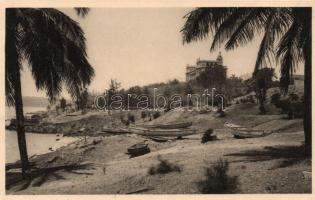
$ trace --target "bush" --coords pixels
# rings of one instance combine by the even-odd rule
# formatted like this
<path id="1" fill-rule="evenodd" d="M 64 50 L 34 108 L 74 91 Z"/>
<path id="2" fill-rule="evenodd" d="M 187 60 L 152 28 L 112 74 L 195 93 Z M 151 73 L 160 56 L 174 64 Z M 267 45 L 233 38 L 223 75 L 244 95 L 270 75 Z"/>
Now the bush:
<path id="1" fill-rule="evenodd" d="M 209 141 L 212 141 L 216 139 L 216 136 L 212 136 L 213 132 L 213 129 L 209 128 L 211 129 L 206 130 L 204 134 L 203 135 L 201 142 L 201 143 L 205 143 Z"/>
<path id="2" fill-rule="evenodd" d="M 198 188 L 201 193 L 206 194 L 224 194 L 233 193 L 237 192 L 237 186 L 238 182 L 237 177 L 234 176 L 232 177 L 228 175 L 227 174 L 229 167 L 229 163 L 225 160 L 219 159 L 212 166 L 205 169 L 205 180 L 198 182 Z"/>
<path id="3" fill-rule="evenodd" d="M 153 118 L 155 119 L 161 116 L 160 112 L 158 111 L 157 111 L 153 113 Z"/>
<path id="4" fill-rule="evenodd" d="M 221 107 L 220 109 L 218 109 L 217 113 L 219 114 L 218 117 L 225 117 L 226 115 L 224 111 L 223 111 Z"/>
<path id="5" fill-rule="evenodd" d="M 128 121 L 131 123 L 135 123 L 135 116 L 129 113 L 128 114 Z"/>
<path id="6" fill-rule="evenodd" d="M 172 172 L 181 172 L 181 168 L 177 165 L 170 163 L 166 160 L 160 158 L 162 157 L 158 156 L 158 159 L 160 163 L 155 167 L 155 166 L 150 167 L 149 171 L 147 172 L 151 175 L 158 174 L 164 174 Z"/>
<path id="7" fill-rule="evenodd" d="M 276 104 L 275 105 L 279 108 L 281 109 L 282 113 L 286 114 L 288 115 L 288 119 L 301 118 L 303 118 L 304 114 L 304 105 L 302 98 L 301 99 L 302 101 L 298 101 L 298 99 L 299 99 L 297 95 L 290 95 L 288 98 L 281 100 Z"/>
<path id="8" fill-rule="evenodd" d="M 298 101 L 299 100 L 299 96 L 297 94 L 293 93 L 292 93 L 290 94 L 289 95 L 289 100 L 292 101 Z"/>
<path id="9" fill-rule="evenodd" d="M 275 105 L 277 108 L 279 106 L 281 95 L 280 93 L 276 93 L 272 95 L 271 98 L 271 103 Z"/>
<path id="10" fill-rule="evenodd" d="M 123 124 L 127 126 L 129 126 L 130 122 L 129 121 L 124 119 L 124 116 L 120 116 L 120 119 Z"/>
<path id="11" fill-rule="evenodd" d="M 148 116 L 147 115 L 146 111 L 142 111 L 141 114 L 141 118 L 144 119 Z"/>

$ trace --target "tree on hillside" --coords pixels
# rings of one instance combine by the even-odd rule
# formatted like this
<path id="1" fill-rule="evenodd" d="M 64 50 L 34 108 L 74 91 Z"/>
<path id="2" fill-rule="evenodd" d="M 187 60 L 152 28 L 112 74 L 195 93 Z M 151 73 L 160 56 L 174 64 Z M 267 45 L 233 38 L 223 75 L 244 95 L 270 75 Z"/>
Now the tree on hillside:
<path id="1" fill-rule="evenodd" d="M 26 176 L 26 172 L 29 168 L 29 164 L 25 137 L 24 118 L 21 85 L 21 71 L 23 61 L 27 61 L 30 70 L 34 79 L 37 89 L 45 90 L 50 101 L 54 102 L 59 95 L 64 84 L 72 97 L 77 96 L 79 89 L 91 83 L 94 72 L 87 59 L 86 48 L 84 33 L 79 24 L 57 9 L 10 8 L 6 8 L 5 17 L 5 91 L 7 103 L 15 106 L 17 126 L 18 143 L 22 167 L 22 174 L 24 179 Z M 84 16 L 88 10 L 83 8 L 77 8 L 78 15 Z"/>
<path id="2" fill-rule="evenodd" d="M 243 90 L 245 87 L 246 89 L 246 85 L 243 81 L 243 79 L 234 75 L 230 76 L 232 77 L 227 78 L 225 86 L 225 92 L 229 99 L 244 95 Z"/>
<path id="3" fill-rule="evenodd" d="M 299 62 L 304 62 L 304 70 L 305 80 L 304 84 L 305 106 L 304 126 L 305 138 L 305 154 L 310 158 L 312 149 L 311 146 L 312 137 L 311 100 L 312 95 L 311 84 L 311 65 L 312 61 L 311 58 L 312 52 L 311 48 L 312 40 L 312 30 L 311 26 L 312 22 L 312 8 L 295 7 L 291 8 L 260 8 L 198 8 L 185 15 L 186 21 L 182 30 L 183 38 L 184 42 L 188 43 L 206 38 L 210 32 L 214 35 L 210 50 L 212 51 L 218 48 L 220 44 L 225 43 L 225 50 L 231 50 L 248 43 L 259 33 L 263 32 L 263 37 L 259 49 L 254 70 L 254 74 L 259 68 L 268 66 L 274 56 L 281 66 L 281 73 L 280 84 L 286 93 L 290 80 Z"/>
<path id="4" fill-rule="evenodd" d="M 253 78 L 254 78 L 254 80 L 255 86 L 254 86 L 257 98 L 258 98 L 259 104 L 259 109 L 261 114 L 265 114 L 266 112 L 264 105 L 264 103 L 266 99 L 266 95 L 267 91 L 272 85 L 273 80 L 272 82 L 273 77 L 275 77 L 274 69 L 272 68 L 263 68 L 257 70 Z"/>
<path id="5" fill-rule="evenodd" d="M 118 91 L 121 86 L 121 83 L 119 82 L 115 79 L 111 79 L 110 81 L 109 88 L 107 92 L 107 95 L 108 105 L 110 105 L 113 101 L 112 97 L 116 94 L 117 94 Z M 109 108 L 111 107 L 107 107 Z"/>
<path id="6" fill-rule="evenodd" d="M 132 107 L 137 107 L 138 100 L 137 99 L 141 94 L 142 96 L 142 90 L 140 86 L 132 86 L 134 87 L 130 87 L 127 91 L 127 94 L 130 96 L 126 98 L 129 98 L 129 106 Z"/>
<path id="7" fill-rule="evenodd" d="M 226 70 L 222 66 L 216 65 L 214 66 L 207 66 L 203 72 L 198 76 L 196 80 L 198 84 L 199 84 L 204 88 L 208 88 L 208 89 L 212 88 L 216 88 L 220 90 L 221 90 L 226 80 Z"/>
<path id="8" fill-rule="evenodd" d="M 67 105 L 65 104 L 67 104 L 65 99 L 63 98 L 61 98 L 60 101 L 60 107 L 63 111 L 64 112 Z"/>
<path id="9" fill-rule="evenodd" d="M 87 88 L 83 88 L 82 91 L 81 89 L 77 97 L 75 102 L 77 106 L 78 111 L 79 110 L 83 110 L 82 111 L 86 108 L 89 98 L 89 94 Z"/>
<path id="10" fill-rule="evenodd" d="M 194 91 L 190 83 L 186 83 L 186 86 L 184 90 L 185 97 L 184 100 L 188 106 L 193 106 L 193 103 L 190 97 L 188 100 L 188 102 L 186 102 L 187 98 L 187 95 L 191 95 L 194 94 Z"/>

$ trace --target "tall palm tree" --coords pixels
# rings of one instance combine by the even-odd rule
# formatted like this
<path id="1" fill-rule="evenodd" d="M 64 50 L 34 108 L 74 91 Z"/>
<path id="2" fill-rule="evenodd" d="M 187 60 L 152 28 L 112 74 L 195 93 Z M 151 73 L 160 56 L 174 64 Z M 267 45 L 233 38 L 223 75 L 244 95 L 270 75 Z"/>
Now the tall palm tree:
<path id="1" fill-rule="evenodd" d="M 73 98 L 75 97 L 80 89 L 91 83 L 91 80 L 94 75 L 94 71 L 87 59 L 86 48 L 84 33 L 80 26 L 68 16 L 56 9 L 8 8 L 6 12 L 5 59 L 5 88 L 7 104 L 15 107 L 17 123 L 17 127 L 18 143 L 22 167 L 22 174 L 25 179 L 29 164 L 25 136 L 23 108 L 21 85 L 21 80 L 20 76 L 23 63 L 27 63 L 34 79 L 37 89 L 45 90 L 50 101 L 54 101 L 61 91 L 63 84 Z M 76 8 L 78 15 L 83 16 L 87 15 L 88 9 L 82 8 Z"/>
<path id="2" fill-rule="evenodd" d="M 304 120 L 305 144 L 306 156 L 311 157 L 311 143 L 312 139 L 311 118 L 311 48 L 312 39 L 311 36 L 312 12 L 311 8 L 294 7 L 292 8 L 260 8 L 198 8 L 192 11 L 185 16 L 186 21 L 182 30 L 183 38 L 184 43 L 205 39 L 211 32 L 213 35 L 213 39 L 210 50 L 212 51 L 218 48 L 221 44 L 225 44 L 225 49 L 230 50 L 246 44 L 253 40 L 259 34 L 263 34 L 254 68 L 254 75 L 258 69 L 271 64 L 274 59 L 281 64 L 281 74 L 280 83 L 285 92 L 287 92 L 290 80 L 299 62 L 304 62 L 305 67 L 304 72 L 305 77 L 304 88 L 305 113 Z"/>

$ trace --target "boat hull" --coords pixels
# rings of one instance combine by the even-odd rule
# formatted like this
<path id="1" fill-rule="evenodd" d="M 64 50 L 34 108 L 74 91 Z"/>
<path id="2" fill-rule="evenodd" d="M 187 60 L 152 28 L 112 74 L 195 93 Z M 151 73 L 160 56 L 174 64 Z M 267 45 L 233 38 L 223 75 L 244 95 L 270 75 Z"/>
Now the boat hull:
<path id="1" fill-rule="evenodd" d="M 185 122 L 181 123 L 167 124 L 163 124 L 147 125 L 142 125 L 142 127 L 147 128 L 151 128 L 166 129 L 172 129 L 187 128 L 191 126 L 192 126 L 192 122 Z"/>

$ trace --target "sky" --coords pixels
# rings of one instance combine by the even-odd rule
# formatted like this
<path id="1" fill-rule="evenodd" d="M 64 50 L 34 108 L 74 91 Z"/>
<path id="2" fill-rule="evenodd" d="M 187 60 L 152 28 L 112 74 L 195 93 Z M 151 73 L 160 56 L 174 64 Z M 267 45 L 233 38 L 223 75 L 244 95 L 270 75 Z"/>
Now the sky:
<path id="1" fill-rule="evenodd" d="M 142 86 L 147 84 L 167 81 L 175 78 L 182 81 L 185 81 L 185 67 L 188 65 L 195 65 L 197 58 L 215 60 L 220 50 L 223 57 L 223 64 L 228 67 L 228 75 L 234 74 L 238 76 L 249 74 L 253 71 L 261 37 L 258 37 L 250 43 L 243 47 L 240 47 L 235 50 L 226 52 L 223 48 L 210 53 L 209 49 L 211 44 L 211 36 L 205 40 L 184 45 L 180 31 L 186 21 L 182 17 L 194 8 L 92 8 L 89 13 L 85 18 L 78 17 L 73 9 L 60 9 L 80 24 L 84 32 L 87 40 L 87 47 L 88 59 L 95 71 L 95 76 L 89 88 L 90 91 L 102 92 L 107 88 L 111 79 L 115 79 L 121 83 L 122 88 L 128 88 L 132 86 L 138 85 Z M 22 75 L 22 90 L 23 96 L 36 96 L 45 97 L 45 92 L 36 90 L 33 78 L 25 66 Z M 303 74 L 303 69 L 300 65 L 296 74 Z M 63 91 L 62 96 L 69 97 L 68 93 Z M 279 66 L 274 70 L 279 73 Z"/>

